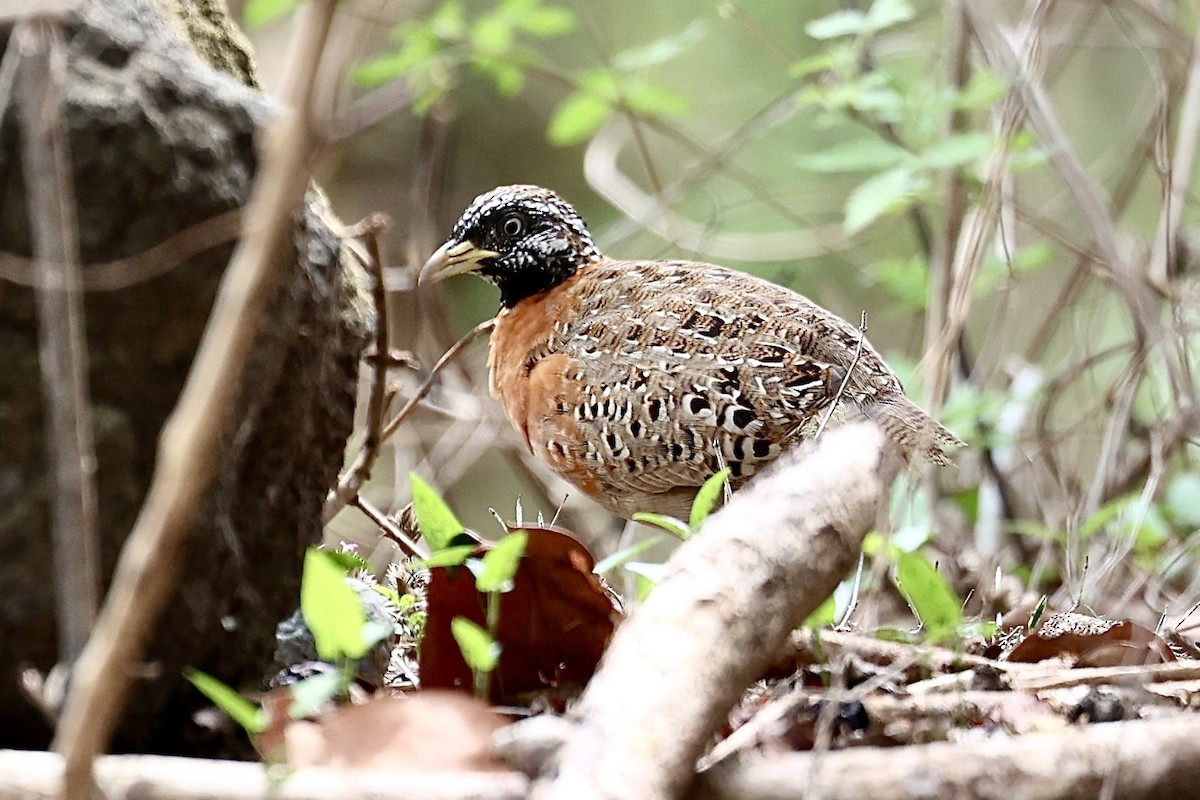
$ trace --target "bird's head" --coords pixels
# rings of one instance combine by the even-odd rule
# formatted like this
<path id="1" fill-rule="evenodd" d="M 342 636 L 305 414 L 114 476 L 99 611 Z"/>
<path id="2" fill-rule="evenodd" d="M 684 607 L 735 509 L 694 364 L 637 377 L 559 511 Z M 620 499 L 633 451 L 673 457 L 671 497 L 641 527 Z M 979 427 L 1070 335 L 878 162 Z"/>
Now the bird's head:
<path id="1" fill-rule="evenodd" d="M 429 259 L 420 272 L 418 283 L 431 283 L 454 275 L 473 272 L 498 286 L 503 306 L 511 307 L 521 300 L 547 290 L 567 279 L 589 261 L 598 259 L 600 255 L 584 222 L 574 208 L 552 191 L 533 185 L 513 185 L 500 187 L 477 197 L 457 222 L 450 237 Z"/>

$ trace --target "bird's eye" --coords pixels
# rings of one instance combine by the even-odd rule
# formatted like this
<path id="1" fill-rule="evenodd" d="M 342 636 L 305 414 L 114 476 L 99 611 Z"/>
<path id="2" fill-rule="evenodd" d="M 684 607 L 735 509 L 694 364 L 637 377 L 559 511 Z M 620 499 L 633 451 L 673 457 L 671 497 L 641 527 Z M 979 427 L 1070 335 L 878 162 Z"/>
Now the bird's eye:
<path id="1" fill-rule="evenodd" d="M 501 224 L 501 231 L 506 237 L 515 238 L 523 233 L 525 226 L 524 220 L 519 215 L 510 215 L 503 220 Z"/>

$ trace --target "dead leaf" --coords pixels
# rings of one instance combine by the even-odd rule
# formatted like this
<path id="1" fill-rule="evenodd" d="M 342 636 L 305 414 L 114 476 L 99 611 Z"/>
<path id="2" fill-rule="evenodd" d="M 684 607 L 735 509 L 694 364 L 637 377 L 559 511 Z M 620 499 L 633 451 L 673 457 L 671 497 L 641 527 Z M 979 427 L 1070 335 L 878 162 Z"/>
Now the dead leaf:
<path id="1" fill-rule="evenodd" d="M 584 545 L 568 532 L 549 526 L 522 527 L 528 534 L 527 546 L 514 579 L 514 589 L 501 595 L 497 639 L 502 648 L 498 670 L 493 673 L 489 696 L 495 702 L 506 702 L 524 693 L 568 685 L 583 685 L 591 677 L 613 631 L 622 616 L 599 577 L 592 572 L 595 561 Z M 450 632 L 452 618 L 463 616 L 486 628 L 487 596 L 476 591 L 474 577 L 466 567 L 432 568 L 427 591 L 427 615 L 419 658 L 423 688 L 451 688 L 472 691 L 472 674 Z M 482 556 L 492 544 L 484 542 L 475 555 Z"/>
<path id="2" fill-rule="evenodd" d="M 422 691 L 399 696 L 377 693 L 360 705 L 342 705 L 315 721 L 290 721 L 281 729 L 287 764 L 292 767 L 318 766 L 351 769 L 382 769 L 436 771 L 501 771 L 507 769 L 492 758 L 491 735 L 508 722 L 480 701 L 457 692 Z"/>
<path id="3" fill-rule="evenodd" d="M 991 721 L 1001 726 L 1010 733 L 1021 734 L 1059 730 L 1066 725 L 1066 721 L 1045 701 L 1031 692 L 1005 692 L 1003 702 L 993 710 L 989 717 Z"/>
<path id="4" fill-rule="evenodd" d="M 1150 629 L 1131 620 L 1112 620 L 1087 616 L 1069 612 L 1046 614 L 1038 629 L 1021 640 L 1006 656 L 1007 661 L 1032 663 L 1061 657 L 1076 667 L 1131 666 L 1166 662 L 1176 660 L 1168 645 Z"/>
<path id="5" fill-rule="evenodd" d="M 266 718 L 265 728 L 253 737 L 253 744 L 265 762 L 282 762 L 285 758 L 285 730 L 291 722 L 288 712 L 293 700 L 291 687 L 287 686 L 270 690 L 262 697 L 261 706 Z"/>

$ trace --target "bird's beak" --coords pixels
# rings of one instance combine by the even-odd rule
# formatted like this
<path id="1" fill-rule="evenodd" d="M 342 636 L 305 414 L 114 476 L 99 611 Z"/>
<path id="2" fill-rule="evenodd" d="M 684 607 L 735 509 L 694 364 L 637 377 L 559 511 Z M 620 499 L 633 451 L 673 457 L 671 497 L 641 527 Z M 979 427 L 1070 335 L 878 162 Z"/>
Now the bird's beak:
<path id="1" fill-rule="evenodd" d="M 418 285 L 433 283 L 449 277 L 478 270 L 482 260 L 500 256 L 500 253 L 479 248 L 469 240 L 459 242 L 452 240 L 442 245 L 428 260 L 419 273 Z"/>

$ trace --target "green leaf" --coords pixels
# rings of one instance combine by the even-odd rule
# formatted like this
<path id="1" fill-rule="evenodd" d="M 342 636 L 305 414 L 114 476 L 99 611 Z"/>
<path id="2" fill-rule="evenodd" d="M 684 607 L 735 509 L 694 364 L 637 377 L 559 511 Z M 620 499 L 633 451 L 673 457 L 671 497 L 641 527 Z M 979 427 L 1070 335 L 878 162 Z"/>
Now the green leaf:
<path id="1" fill-rule="evenodd" d="M 473 48 L 480 53 L 490 57 L 499 58 L 507 54 L 512 48 L 515 41 L 514 23 L 497 10 L 480 16 L 470 30 L 469 39 Z"/>
<path id="2" fill-rule="evenodd" d="M 368 562 L 353 552 L 345 551 L 337 551 L 325 550 L 324 553 L 335 563 L 348 573 L 348 572 L 359 569 L 368 570 L 371 568 Z"/>
<path id="3" fill-rule="evenodd" d="M 933 639 L 941 639 L 953 634 L 962 620 L 961 603 L 945 579 L 925 557 L 918 553 L 910 553 L 894 550 L 891 555 L 896 564 L 895 580 L 898 588 Z"/>
<path id="4" fill-rule="evenodd" d="M 396 78 L 405 73 L 409 67 L 402 53 L 390 53 L 368 61 L 354 69 L 353 78 L 356 84 L 366 87 L 376 87 Z"/>
<path id="5" fill-rule="evenodd" d="M 328 551 L 313 547 L 308 550 L 305 557 L 301 591 L 301 609 L 305 622 L 313 634 L 319 658 L 326 661 L 335 661 L 341 658 L 358 659 L 364 654 L 362 630 L 366 622 L 366 616 L 356 592 L 346 581 L 346 573 Z"/>
<path id="6" fill-rule="evenodd" d="M 466 36 L 467 30 L 466 16 L 463 4 L 457 0 L 447 0 L 429 17 L 426 28 L 433 36 L 445 40 L 461 40 Z"/>
<path id="7" fill-rule="evenodd" d="M 613 57 L 612 65 L 621 71 L 634 72 L 647 69 L 670 61 L 699 44 L 708 33 L 708 24 L 702 20 L 695 20 L 680 32 L 660 38 L 646 45 L 627 49 Z"/>
<path id="8" fill-rule="evenodd" d="M 635 562 L 631 561 L 626 564 L 624 568 L 634 575 L 642 576 L 656 585 L 662 581 L 666 574 L 666 568 L 664 564 L 652 562 Z"/>
<path id="9" fill-rule="evenodd" d="M 260 733 L 266 728 L 266 714 L 262 709 L 247 700 L 222 681 L 204 672 L 188 668 L 184 670 L 184 677 L 212 702 L 245 730 L 250 736 Z"/>
<path id="10" fill-rule="evenodd" d="M 598 69 L 585 72 L 578 76 L 576 81 L 579 92 L 587 94 L 606 101 L 615 102 L 620 94 L 620 83 L 619 76 L 615 71 L 606 69 Z"/>
<path id="11" fill-rule="evenodd" d="M 533 9 L 519 18 L 518 25 L 525 31 L 538 38 L 549 38 L 562 35 L 576 29 L 577 19 L 573 12 L 565 8 L 542 6 Z"/>
<path id="12" fill-rule="evenodd" d="M 911 5 L 905 0 L 875 0 L 866 15 L 862 29 L 862 34 L 869 35 L 875 33 L 911 19 L 915 16 L 915 12 Z"/>
<path id="13" fill-rule="evenodd" d="M 910 259 L 894 258 L 885 259 L 872 266 L 869 276 L 872 282 L 885 288 L 893 295 L 907 306 L 915 310 L 924 310 L 928 296 L 928 279 L 929 275 L 927 262 L 921 254 L 914 254 Z"/>
<path id="14" fill-rule="evenodd" d="M 665 576 L 666 572 L 665 565 L 660 563 L 631 561 L 625 564 L 624 568 L 636 577 L 636 597 L 639 602 L 643 601 Z"/>
<path id="15" fill-rule="evenodd" d="M 935 529 L 932 509 L 926 493 L 912 490 L 911 485 L 902 475 L 893 491 L 889 508 L 889 518 L 893 521 L 894 529 L 887 541 L 889 547 L 906 552 L 915 552 L 925 545 L 934 535 Z M 906 383 L 911 392 L 914 387 Z"/>
<path id="16" fill-rule="evenodd" d="M 1132 496 L 1123 496 L 1111 501 L 1100 508 L 1087 520 L 1083 524 L 1078 531 L 1080 538 L 1087 540 L 1105 528 L 1108 524 L 1112 522 L 1125 510 L 1131 499 L 1136 499 L 1137 495 Z"/>
<path id="17" fill-rule="evenodd" d="M 668 88 L 642 80 L 629 81 L 621 87 L 621 98 L 627 108 L 634 113 L 655 117 L 680 116 L 690 113 L 691 105 L 686 97 Z"/>
<path id="18" fill-rule="evenodd" d="M 447 85 L 450 79 L 441 55 L 442 42 L 426 28 L 410 25 L 399 28 L 399 49 L 366 62 L 355 69 L 354 78 L 359 85 L 376 86 L 406 74 L 412 82 L 426 89 L 435 85 Z"/>
<path id="19" fill-rule="evenodd" d="M 845 213 L 844 228 L 848 234 L 855 234 L 885 215 L 908 207 L 917 193 L 925 184 L 917 178 L 906 165 L 899 165 L 869 179 L 854 189 L 847 200 Z"/>
<path id="20" fill-rule="evenodd" d="M 985 69 L 981 69 L 974 72 L 967 84 L 957 95 L 954 99 L 954 103 L 957 108 L 964 110 L 979 110 L 988 108 L 1002 98 L 1007 90 L 1007 86 L 1001 81 L 995 73 Z"/>
<path id="21" fill-rule="evenodd" d="M 887 552 L 888 545 L 887 540 L 882 534 L 876 531 L 871 531 L 864 537 L 861 548 L 864 554 L 869 558 L 873 558 L 883 553 Z"/>
<path id="22" fill-rule="evenodd" d="M 593 570 L 593 574 L 604 575 L 654 546 L 664 540 L 661 535 L 655 534 L 635 544 L 615 552 L 597 563 Z"/>
<path id="23" fill-rule="evenodd" d="M 1123 533 L 1133 539 L 1135 552 L 1144 553 L 1156 551 L 1172 538 L 1170 528 L 1157 506 L 1139 503 L 1131 505 L 1127 512 L 1123 517 Z"/>
<path id="24" fill-rule="evenodd" d="M 820 628 L 832 625 L 835 622 L 836 600 L 833 594 L 824 600 L 802 623 L 802 627 L 807 628 Z"/>
<path id="25" fill-rule="evenodd" d="M 406 602 L 411 602 L 405 600 L 396 589 L 391 586 L 380 584 L 373 584 L 371 588 L 399 609 L 403 609 Z"/>
<path id="26" fill-rule="evenodd" d="M 1048 597 L 1043 594 L 1030 615 L 1027 625 L 1027 631 L 1034 631 L 1040 621 L 1046 610 L 1048 602 Z"/>
<path id="27" fill-rule="evenodd" d="M 806 78 L 810 76 L 831 71 L 838 64 L 835 55 L 826 51 L 803 59 L 790 66 L 788 73 L 791 78 Z"/>
<path id="28" fill-rule="evenodd" d="M 696 495 L 691 506 L 688 525 L 690 533 L 697 532 L 711 513 L 721 495 L 731 471 L 730 467 L 726 467 L 716 473 L 706 480 Z"/>
<path id="29" fill-rule="evenodd" d="M 476 589 L 485 593 L 510 591 L 513 586 L 513 580 L 518 569 L 528 540 L 528 532 L 521 530 L 509 534 L 498 541 L 482 558 L 482 569 L 476 576 Z"/>
<path id="30" fill-rule="evenodd" d="M 824 40 L 853 35 L 859 35 L 863 28 L 865 18 L 862 12 L 855 10 L 842 10 L 809 22 L 804 26 L 805 33 L 814 39 Z"/>
<path id="31" fill-rule="evenodd" d="M 474 60 L 474 67 L 486 76 L 490 77 L 501 95 L 507 97 L 514 97 L 523 89 L 525 82 L 525 74 L 522 70 L 511 63 L 497 59 L 480 57 Z"/>
<path id="32" fill-rule="evenodd" d="M 338 671 L 332 671 L 317 674 L 302 680 L 291 687 L 292 701 L 288 708 L 288 716 L 293 719 L 303 719 L 313 715 L 323 705 L 336 697 L 345 687 L 347 679 Z"/>
<path id="33" fill-rule="evenodd" d="M 877 628 L 871 632 L 871 636 L 879 640 L 907 644 L 918 644 L 920 639 L 911 632 L 907 630 L 895 628 Z"/>
<path id="34" fill-rule="evenodd" d="M 686 540 L 690 535 L 691 531 L 684 522 L 673 517 L 649 512 L 637 512 L 632 517 L 633 521 L 651 525 L 664 530 L 682 540 Z"/>
<path id="35" fill-rule="evenodd" d="M 814 172 L 827 173 L 850 172 L 873 172 L 899 164 L 908 154 L 903 148 L 886 141 L 877 139 L 855 139 L 835 145 L 825 150 L 796 156 L 796 162 L 801 168 Z"/>
<path id="36" fill-rule="evenodd" d="M 247 28 L 254 29 L 265 25 L 283 15 L 293 12 L 300 4 L 300 0 L 248 0 L 244 9 L 243 19 Z"/>
<path id="37" fill-rule="evenodd" d="M 435 552 L 446 548 L 456 536 L 464 532 L 465 528 L 439 494 L 427 483 L 415 473 L 410 473 L 413 508 L 421 534 Z"/>
<path id="38" fill-rule="evenodd" d="M 970 132 L 950 136 L 922 150 L 916 158 L 916 162 L 921 166 L 937 169 L 944 169 L 964 166 L 980 161 L 993 151 L 995 144 L 995 139 L 992 135 L 981 132 Z"/>
<path id="39" fill-rule="evenodd" d="M 500 655 L 500 647 L 485 629 L 465 617 L 455 617 L 451 622 L 451 632 L 460 649 L 467 664 L 473 671 L 487 673 L 495 669 Z"/>
<path id="40" fill-rule="evenodd" d="M 1181 473 L 1174 477 L 1168 485 L 1163 502 L 1163 510 L 1173 523 L 1181 527 L 1194 529 L 1200 526 L 1200 473 Z"/>
<path id="41" fill-rule="evenodd" d="M 574 145 L 587 140 L 595 134 L 609 119 L 613 110 L 611 103 L 590 94 L 576 93 L 569 96 L 558 105 L 553 114 L 548 127 L 547 137 L 551 143 L 560 146 Z"/>
<path id="42" fill-rule="evenodd" d="M 428 558 L 414 561 L 412 565 L 413 569 L 427 569 L 457 566 L 464 564 L 477 548 L 476 545 L 456 545 L 446 547 L 431 554 Z"/>

